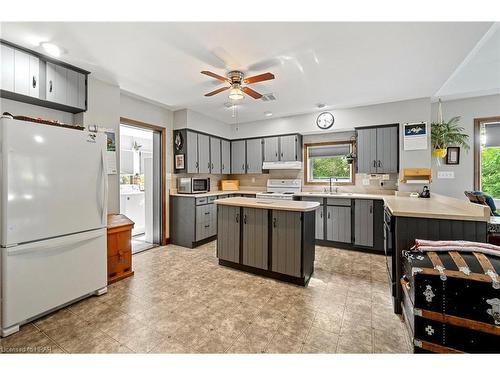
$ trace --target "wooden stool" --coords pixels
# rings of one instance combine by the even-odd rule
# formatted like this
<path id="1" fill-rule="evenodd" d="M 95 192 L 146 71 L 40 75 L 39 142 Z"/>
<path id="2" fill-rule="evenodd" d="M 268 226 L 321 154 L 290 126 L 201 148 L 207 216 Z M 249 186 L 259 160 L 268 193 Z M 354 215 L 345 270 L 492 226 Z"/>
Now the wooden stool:
<path id="1" fill-rule="evenodd" d="M 132 229 L 135 223 L 122 214 L 109 214 L 107 220 L 107 255 L 108 285 L 133 275 L 135 273 L 132 269 L 132 256 L 131 247 Z"/>

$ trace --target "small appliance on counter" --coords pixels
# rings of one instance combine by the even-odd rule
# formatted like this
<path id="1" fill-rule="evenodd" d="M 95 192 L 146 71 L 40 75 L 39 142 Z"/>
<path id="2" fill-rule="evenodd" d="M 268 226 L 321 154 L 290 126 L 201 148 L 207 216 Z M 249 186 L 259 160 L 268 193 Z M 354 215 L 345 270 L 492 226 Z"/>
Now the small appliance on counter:
<path id="1" fill-rule="evenodd" d="M 240 183 L 239 185 L 239 180 L 221 180 L 220 183 L 220 190 L 225 191 L 238 191 L 239 189 Z"/>
<path id="2" fill-rule="evenodd" d="M 273 199 L 281 199 L 292 200 L 295 193 L 301 192 L 301 179 L 268 179 L 267 184 L 267 188 L 266 192 L 256 194 L 256 198 Z"/>
<path id="3" fill-rule="evenodd" d="M 210 178 L 200 178 L 185 177 L 181 178 L 178 178 L 178 187 L 177 189 L 178 193 L 188 194 L 205 193 L 210 192 Z"/>

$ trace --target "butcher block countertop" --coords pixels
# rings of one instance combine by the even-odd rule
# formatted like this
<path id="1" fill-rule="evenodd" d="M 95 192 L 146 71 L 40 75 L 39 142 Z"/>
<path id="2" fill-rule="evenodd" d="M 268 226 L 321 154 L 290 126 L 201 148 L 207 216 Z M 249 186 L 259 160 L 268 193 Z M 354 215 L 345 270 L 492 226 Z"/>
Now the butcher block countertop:
<path id="1" fill-rule="evenodd" d="M 300 201 L 290 200 L 283 200 L 263 199 L 253 198 L 235 197 L 233 198 L 228 198 L 215 200 L 214 203 L 222 205 L 253 208 L 277 210 L 288 211 L 294 211 L 301 212 L 312 211 L 319 207 L 319 203 L 317 202 Z"/>

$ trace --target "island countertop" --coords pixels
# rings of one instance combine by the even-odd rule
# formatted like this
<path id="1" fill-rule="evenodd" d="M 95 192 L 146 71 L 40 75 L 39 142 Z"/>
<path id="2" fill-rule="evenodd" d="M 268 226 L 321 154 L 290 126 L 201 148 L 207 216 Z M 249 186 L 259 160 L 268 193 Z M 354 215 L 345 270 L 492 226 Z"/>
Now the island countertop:
<path id="1" fill-rule="evenodd" d="M 264 199 L 254 198 L 234 197 L 232 198 L 218 199 L 213 202 L 217 204 L 224 205 L 242 207 L 265 209 L 287 211 L 305 212 L 314 210 L 320 206 L 318 202 L 287 200 L 282 200 Z"/>

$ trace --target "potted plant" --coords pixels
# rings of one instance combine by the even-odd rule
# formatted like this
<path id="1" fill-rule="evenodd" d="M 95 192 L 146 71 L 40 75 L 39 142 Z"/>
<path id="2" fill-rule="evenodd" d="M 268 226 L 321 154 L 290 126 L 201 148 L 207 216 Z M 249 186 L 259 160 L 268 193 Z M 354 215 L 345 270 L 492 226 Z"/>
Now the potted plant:
<path id="1" fill-rule="evenodd" d="M 356 157 L 354 153 L 350 153 L 346 155 L 345 158 L 348 164 L 352 164 Z"/>
<path id="2" fill-rule="evenodd" d="M 456 116 L 452 118 L 447 122 L 444 122 L 442 117 L 441 102 L 439 100 L 438 118 L 438 122 L 431 123 L 431 134 L 432 156 L 438 158 L 444 158 L 447 153 L 447 147 L 453 145 L 460 146 L 467 150 L 470 148 L 467 142 L 469 137 L 468 135 L 463 133 L 464 129 L 463 127 L 458 126 L 461 116 Z"/>

